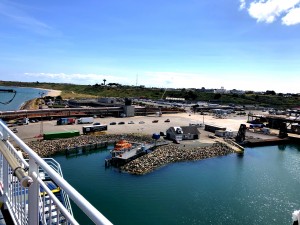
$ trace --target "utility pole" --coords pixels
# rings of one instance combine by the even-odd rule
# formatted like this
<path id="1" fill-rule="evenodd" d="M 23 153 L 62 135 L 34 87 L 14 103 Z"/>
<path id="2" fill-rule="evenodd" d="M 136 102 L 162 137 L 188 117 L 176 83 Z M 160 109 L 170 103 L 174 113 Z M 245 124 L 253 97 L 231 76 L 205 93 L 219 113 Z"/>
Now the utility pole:
<path id="1" fill-rule="evenodd" d="M 43 137 L 43 118 L 41 115 L 40 124 L 40 132 L 39 137 Z M 41 99 L 42 99 L 44 94 L 46 93 L 43 92 L 38 93 L 41 95 Z M 42 103 L 40 103 L 41 105 L 39 105 L 39 109 L 43 109 L 42 108 Z"/>
<path id="2" fill-rule="evenodd" d="M 41 115 L 40 126 L 40 132 L 39 136 L 42 137 L 43 137 L 43 118 Z"/>

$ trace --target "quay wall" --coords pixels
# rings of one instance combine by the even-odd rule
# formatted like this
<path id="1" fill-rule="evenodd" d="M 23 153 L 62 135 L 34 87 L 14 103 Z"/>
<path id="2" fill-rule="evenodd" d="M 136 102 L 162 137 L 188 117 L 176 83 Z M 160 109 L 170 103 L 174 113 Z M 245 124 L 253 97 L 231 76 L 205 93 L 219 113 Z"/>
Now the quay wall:
<path id="1" fill-rule="evenodd" d="M 241 144 L 242 146 L 247 147 L 252 147 L 265 146 L 274 145 L 289 144 L 293 142 L 292 139 L 288 138 L 282 138 L 284 139 L 278 138 L 274 138 L 270 139 L 248 139 L 245 143 Z M 297 140 L 299 141 L 299 139 L 294 139 Z"/>

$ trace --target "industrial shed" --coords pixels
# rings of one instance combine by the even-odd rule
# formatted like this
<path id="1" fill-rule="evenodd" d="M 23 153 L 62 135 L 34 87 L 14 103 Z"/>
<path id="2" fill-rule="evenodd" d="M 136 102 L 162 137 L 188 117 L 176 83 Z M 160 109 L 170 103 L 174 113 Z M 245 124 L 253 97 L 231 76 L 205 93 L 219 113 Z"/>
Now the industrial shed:
<path id="1" fill-rule="evenodd" d="M 166 135 L 167 139 L 180 141 L 185 140 L 190 140 L 199 139 L 200 133 L 197 127 L 195 126 L 183 126 L 179 127 L 171 127 L 166 131 Z"/>

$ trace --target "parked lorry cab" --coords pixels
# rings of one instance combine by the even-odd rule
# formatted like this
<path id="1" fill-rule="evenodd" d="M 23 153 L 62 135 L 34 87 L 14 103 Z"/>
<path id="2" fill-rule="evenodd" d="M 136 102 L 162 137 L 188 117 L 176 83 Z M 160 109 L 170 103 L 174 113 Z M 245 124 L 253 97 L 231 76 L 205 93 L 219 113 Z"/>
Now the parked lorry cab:
<path id="1" fill-rule="evenodd" d="M 79 118 L 77 121 L 78 124 L 82 124 L 93 123 L 94 119 L 93 117 L 81 117 L 83 118 Z"/>
<path id="2" fill-rule="evenodd" d="M 57 121 L 57 125 L 70 125 L 75 124 L 75 118 L 59 118 Z"/>

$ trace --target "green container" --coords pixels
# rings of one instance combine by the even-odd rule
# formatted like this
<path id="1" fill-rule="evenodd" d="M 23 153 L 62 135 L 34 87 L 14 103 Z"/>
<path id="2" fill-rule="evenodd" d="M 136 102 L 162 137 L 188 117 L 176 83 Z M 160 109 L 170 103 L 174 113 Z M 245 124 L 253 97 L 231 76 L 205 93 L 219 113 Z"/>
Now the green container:
<path id="1" fill-rule="evenodd" d="M 80 132 L 77 130 L 70 130 L 72 131 L 56 132 L 52 132 L 44 133 L 43 137 L 45 141 L 46 140 L 59 139 L 64 138 L 68 138 L 78 136 L 80 136 Z"/>

